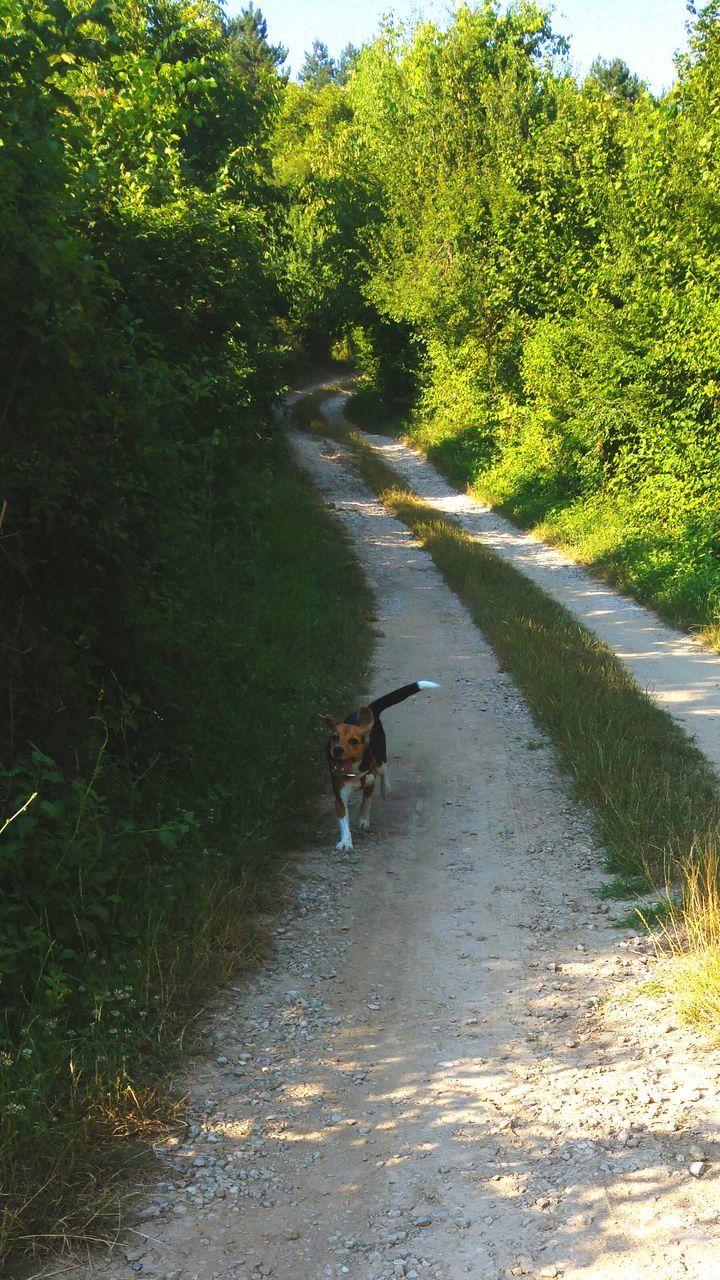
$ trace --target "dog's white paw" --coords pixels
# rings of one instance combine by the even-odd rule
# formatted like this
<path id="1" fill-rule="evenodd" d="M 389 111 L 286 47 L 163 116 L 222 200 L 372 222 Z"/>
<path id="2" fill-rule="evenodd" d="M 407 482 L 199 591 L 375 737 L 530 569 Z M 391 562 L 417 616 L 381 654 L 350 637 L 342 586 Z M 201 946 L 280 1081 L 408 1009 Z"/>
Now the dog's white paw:
<path id="1" fill-rule="evenodd" d="M 347 839 L 341 839 L 336 845 L 335 847 L 337 851 L 352 851 L 353 847 L 352 841 Z"/>
<path id="2" fill-rule="evenodd" d="M 368 830 L 370 827 L 370 817 L 368 816 L 360 815 L 357 824 L 359 829 L 364 830 Z"/>

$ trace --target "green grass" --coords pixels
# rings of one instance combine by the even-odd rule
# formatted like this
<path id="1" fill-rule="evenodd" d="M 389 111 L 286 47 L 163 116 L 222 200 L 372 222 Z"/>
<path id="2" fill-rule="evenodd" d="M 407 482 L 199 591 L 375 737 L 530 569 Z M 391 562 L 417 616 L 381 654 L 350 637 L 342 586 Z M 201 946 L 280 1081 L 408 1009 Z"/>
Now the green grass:
<path id="1" fill-rule="evenodd" d="M 672 901 L 667 898 L 661 898 L 652 903 L 641 906 L 635 906 L 625 916 L 615 920 L 615 928 L 633 928 L 637 930 L 643 927 L 652 929 L 658 926 L 663 926 L 671 917 L 678 904 L 673 905 Z"/>
<path id="2" fill-rule="evenodd" d="M 612 493 L 600 491 L 561 502 L 549 500 L 526 505 L 521 496 L 501 492 L 490 473 L 473 483 L 470 492 L 546 542 L 567 551 L 576 561 L 653 608 L 670 622 L 684 629 L 701 629 L 707 642 L 712 642 L 710 630 L 717 622 L 717 602 L 720 590 L 714 499 L 705 497 L 710 509 L 703 513 L 702 504 L 679 483 L 667 483 L 654 492 L 652 476 L 632 489 L 618 486 Z"/>
<path id="3" fill-rule="evenodd" d="M 638 874 L 629 873 L 624 875 L 616 875 L 613 879 L 602 884 L 598 890 L 598 897 L 603 900 L 624 901 L 631 899 L 643 894 L 647 888 L 647 878 L 644 873 Z"/>
<path id="4" fill-rule="evenodd" d="M 649 605 L 673 625 L 696 632 L 709 647 L 720 648 L 720 572 L 716 484 L 709 491 L 683 477 L 660 472 L 615 479 L 611 487 L 596 480 L 580 483 L 562 473 L 560 460 L 543 456 L 543 439 L 506 431 L 507 440 L 501 452 L 494 451 L 478 426 L 465 427 L 431 419 L 407 421 L 401 434 L 422 451 L 451 483 L 460 487 L 520 527 L 565 552 L 597 576 Z"/>
<path id="5" fill-rule="evenodd" d="M 308 482 L 277 440 L 248 456 L 226 512 L 216 511 L 212 541 L 189 547 L 174 585 L 180 600 L 168 626 L 168 648 L 151 660 L 167 667 L 163 718 L 127 697 L 121 723 L 93 722 L 97 765 L 90 776 L 68 778 L 51 760 L 34 751 L 9 779 L 18 799 L 39 796 L 6 830 L 0 850 L 0 872 L 11 874 L 15 892 L 2 906 L 6 938 L 19 920 L 26 951 L 13 953 L 0 945 L 5 995 L 4 1024 L 0 1024 L 0 1259 L 7 1267 L 20 1257 L 113 1233 L 122 1217 L 129 1171 L 142 1170 L 150 1139 L 173 1123 L 176 1108 L 167 1077 L 204 1005 L 228 976 L 263 953 L 263 915 L 276 907 L 287 885 L 288 854 L 302 845 L 323 780 L 323 736 L 316 713 L 348 707 L 360 689 L 372 646 L 373 599 L 340 526 L 326 514 Z M 358 621 L 349 635 L 344 624 L 350 610 Z M 335 638 L 343 633 L 341 661 Z"/>
<path id="6" fill-rule="evenodd" d="M 608 853 L 608 868 L 621 877 L 638 877 L 632 883 L 646 885 L 648 875 L 662 886 L 668 874 L 677 874 L 697 841 L 715 837 L 720 827 L 720 796 L 718 780 L 708 761 L 673 720 L 642 692 L 613 653 L 535 585 L 402 486 L 398 476 L 356 434 L 339 429 L 339 436 L 352 450 L 363 478 L 393 513 L 412 530 L 432 556 L 448 584 L 464 602 L 523 695 L 536 723 L 549 735 L 559 762 L 575 781 L 579 795 L 594 808 Z M 305 417 L 314 430 L 330 433 L 315 409 Z"/>

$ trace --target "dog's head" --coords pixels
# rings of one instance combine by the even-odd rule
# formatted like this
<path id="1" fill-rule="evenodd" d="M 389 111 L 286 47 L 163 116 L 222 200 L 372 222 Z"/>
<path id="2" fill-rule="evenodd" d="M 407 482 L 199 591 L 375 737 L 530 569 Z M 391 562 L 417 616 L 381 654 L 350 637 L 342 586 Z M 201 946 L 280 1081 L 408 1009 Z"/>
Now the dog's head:
<path id="1" fill-rule="evenodd" d="M 355 723 L 340 721 L 330 715 L 322 715 L 321 719 L 331 727 L 332 731 L 329 742 L 329 755 L 331 760 L 343 764 L 360 762 L 369 743 L 370 735 L 374 722 L 374 716 L 370 707 L 364 706 L 359 708 L 354 717 Z"/>

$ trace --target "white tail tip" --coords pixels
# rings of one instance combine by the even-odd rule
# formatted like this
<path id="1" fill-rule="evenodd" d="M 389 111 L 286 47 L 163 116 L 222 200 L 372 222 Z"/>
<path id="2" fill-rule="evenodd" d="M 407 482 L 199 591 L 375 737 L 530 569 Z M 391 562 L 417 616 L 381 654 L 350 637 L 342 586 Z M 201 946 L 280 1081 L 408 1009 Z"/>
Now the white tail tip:
<path id="1" fill-rule="evenodd" d="M 416 681 L 418 688 L 423 689 L 435 689 L 441 687 L 438 683 L 431 681 L 421 680 Z"/>

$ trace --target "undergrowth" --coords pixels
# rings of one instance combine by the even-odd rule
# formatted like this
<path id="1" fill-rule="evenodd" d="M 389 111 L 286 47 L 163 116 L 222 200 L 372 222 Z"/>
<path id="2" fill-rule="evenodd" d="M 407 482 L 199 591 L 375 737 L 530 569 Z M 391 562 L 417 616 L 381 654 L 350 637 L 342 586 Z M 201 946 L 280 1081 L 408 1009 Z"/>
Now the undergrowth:
<path id="1" fill-rule="evenodd" d="M 74 772 L 35 746 L 18 755 L 4 778 L 7 793 L 0 845 L 0 918 L 3 1015 L 0 1024 L 0 1260 L 112 1234 L 120 1220 L 125 1189 L 123 1172 L 143 1161 L 148 1139 L 174 1121 L 166 1075 L 199 1011 L 219 984 L 263 947 L 258 912 L 277 904 L 285 852 L 316 788 L 321 746 L 316 712 L 357 692 L 371 646 L 372 598 L 341 530 L 326 516 L 279 441 L 265 440 L 248 456 L 208 539 L 188 546 L 181 565 L 167 570 L 180 598 L 174 634 L 155 656 L 155 688 L 164 691 L 162 715 L 133 694 L 108 686 L 87 729 L 93 762 L 86 772 Z M 342 624 L 350 608 L 357 620 L 349 634 Z M 335 636 L 343 631 L 342 661 L 337 660 Z"/>
<path id="2" fill-rule="evenodd" d="M 720 648 L 717 619 L 720 584 L 718 549 L 717 496 L 712 485 L 691 483 L 686 475 L 663 473 L 642 475 L 630 468 L 618 471 L 612 483 L 592 488 L 579 478 L 577 484 L 569 484 L 561 468 L 561 459 L 548 452 L 541 424 L 519 423 L 513 432 L 508 425 L 504 446 L 489 448 L 477 426 L 467 427 L 415 417 L 408 418 L 399 429 L 412 444 L 420 448 L 449 481 L 544 541 L 562 549 L 595 574 L 657 610 L 667 621 L 696 632 L 709 647 Z M 349 418 L 361 426 L 366 425 L 349 410 Z"/>

